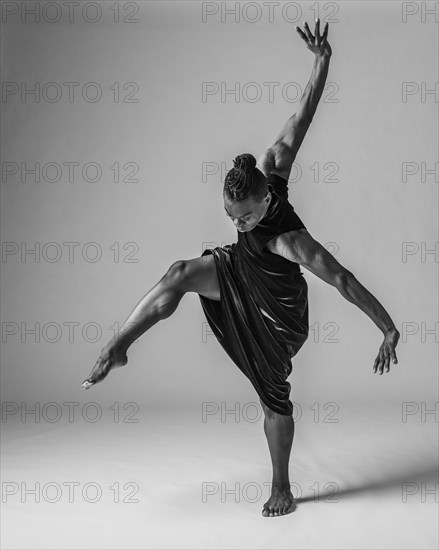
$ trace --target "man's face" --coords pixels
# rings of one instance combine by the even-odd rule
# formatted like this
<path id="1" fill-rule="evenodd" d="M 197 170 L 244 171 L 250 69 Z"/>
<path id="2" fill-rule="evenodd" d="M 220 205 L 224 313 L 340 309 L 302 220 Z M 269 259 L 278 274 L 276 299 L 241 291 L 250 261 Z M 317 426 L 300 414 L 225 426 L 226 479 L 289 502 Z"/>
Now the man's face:
<path id="1" fill-rule="evenodd" d="M 224 207 L 227 216 L 231 218 L 235 226 L 239 232 L 246 232 L 250 231 L 264 218 L 271 200 L 271 193 L 268 191 L 264 198 L 258 202 L 252 196 L 242 201 L 230 201 L 226 196 L 224 199 Z"/>

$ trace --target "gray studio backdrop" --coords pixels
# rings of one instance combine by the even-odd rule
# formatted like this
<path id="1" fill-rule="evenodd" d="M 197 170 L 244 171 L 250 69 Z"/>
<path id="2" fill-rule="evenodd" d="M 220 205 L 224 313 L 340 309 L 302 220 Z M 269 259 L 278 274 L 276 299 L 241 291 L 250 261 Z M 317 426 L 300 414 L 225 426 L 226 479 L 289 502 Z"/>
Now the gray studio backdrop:
<path id="1" fill-rule="evenodd" d="M 373 375 L 372 366 L 383 336 L 370 319 L 334 289 L 303 269 L 309 287 L 311 337 L 293 361 L 292 400 L 308 395 L 331 401 L 336 399 L 436 401 L 437 382 L 437 101 L 437 26 L 433 15 L 413 2 L 378 2 L 284 3 L 244 3 L 179 2 L 82 2 L 75 8 L 26 2 L 38 15 L 24 12 L 19 2 L 3 2 L 1 50 L 2 78 L 2 396 L 5 401 L 32 402 L 133 401 L 161 407 L 198 406 L 204 401 L 257 401 L 256 393 L 210 333 L 197 294 L 187 294 L 172 317 L 159 323 L 128 350 L 129 363 L 85 394 L 81 387 L 102 348 L 142 296 L 156 283 L 175 260 L 200 256 L 204 248 L 235 242 L 238 234 L 222 208 L 222 181 L 235 156 L 248 151 L 259 157 L 295 109 L 311 73 L 313 58 L 294 28 L 306 20 L 313 30 L 315 15 L 330 22 L 329 39 L 333 53 L 325 92 L 291 173 L 290 200 L 311 234 L 331 251 L 386 307 L 401 333 L 397 364 L 388 376 Z"/>

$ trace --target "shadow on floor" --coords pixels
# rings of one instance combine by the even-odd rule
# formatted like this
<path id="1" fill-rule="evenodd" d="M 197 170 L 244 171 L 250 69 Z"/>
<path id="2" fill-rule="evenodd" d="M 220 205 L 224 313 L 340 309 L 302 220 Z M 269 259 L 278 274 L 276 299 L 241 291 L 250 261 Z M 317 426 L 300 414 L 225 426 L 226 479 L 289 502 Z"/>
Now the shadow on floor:
<path id="1" fill-rule="evenodd" d="M 295 502 L 298 504 L 311 501 L 323 501 L 326 497 L 326 502 L 337 502 L 338 497 L 343 496 L 357 495 L 369 491 L 383 491 L 400 487 L 402 498 L 405 490 L 406 498 L 416 494 L 421 498 L 422 492 L 421 483 L 426 483 L 425 487 L 428 492 L 423 496 L 428 500 L 439 497 L 432 494 L 433 484 L 438 482 L 439 470 L 437 463 L 420 468 L 413 469 L 390 475 L 385 479 L 369 482 L 356 486 L 343 488 L 337 487 L 337 483 L 328 484 L 327 490 L 317 493 L 313 493 L 308 496 L 298 497 Z M 406 486 L 402 484 L 411 484 Z M 294 489 L 292 491 L 294 496 Z"/>

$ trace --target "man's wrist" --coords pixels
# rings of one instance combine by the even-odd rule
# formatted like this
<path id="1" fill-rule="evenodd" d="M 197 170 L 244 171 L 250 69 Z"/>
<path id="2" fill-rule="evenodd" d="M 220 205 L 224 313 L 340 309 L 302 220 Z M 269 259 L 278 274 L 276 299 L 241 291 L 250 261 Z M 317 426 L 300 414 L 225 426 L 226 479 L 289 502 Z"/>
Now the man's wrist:
<path id="1" fill-rule="evenodd" d="M 324 63 L 329 62 L 330 59 L 332 54 L 322 53 L 324 54 L 315 54 L 315 58 L 317 61 L 324 62 Z"/>
<path id="2" fill-rule="evenodd" d="M 391 325 L 387 325 L 383 331 L 384 336 L 389 335 L 393 333 L 397 333 L 398 332 L 395 325 L 393 324 Z"/>

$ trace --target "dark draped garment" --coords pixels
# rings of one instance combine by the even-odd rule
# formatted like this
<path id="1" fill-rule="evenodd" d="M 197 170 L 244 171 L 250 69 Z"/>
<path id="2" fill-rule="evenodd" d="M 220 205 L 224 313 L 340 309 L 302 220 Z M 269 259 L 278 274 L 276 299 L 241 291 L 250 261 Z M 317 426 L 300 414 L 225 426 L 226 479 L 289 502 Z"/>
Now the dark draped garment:
<path id="1" fill-rule="evenodd" d="M 201 304 L 210 328 L 223 348 L 232 360 L 250 381 L 264 404 L 277 413 L 284 415 L 292 415 L 293 407 L 289 397 L 291 386 L 287 379 L 292 371 L 291 359 L 295 356 L 308 337 L 308 287 L 299 265 L 280 255 L 271 253 L 264 247 L 269 240 L 282 233 L 305 227 L 288 199 L 288 181 L 272 173 L 267 179 L 272 196 L 266 215 L 252 231 L 238 233 L 238 241 L 232 244 L 205 250 L 202 255 L 213 254 L 220 286 L 221 301 L 212 300 L 199 294 Z"/>

